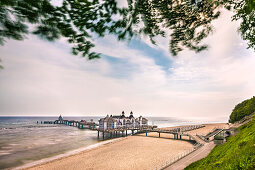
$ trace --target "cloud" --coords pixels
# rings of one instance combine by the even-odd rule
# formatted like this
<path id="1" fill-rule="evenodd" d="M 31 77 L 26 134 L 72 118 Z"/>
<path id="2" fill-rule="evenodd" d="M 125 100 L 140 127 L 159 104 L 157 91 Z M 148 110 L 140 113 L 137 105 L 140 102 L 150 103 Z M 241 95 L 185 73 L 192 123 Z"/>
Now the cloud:
<path id="1" fill-rule="evenodd" d="M 45 42 L 33 36 L 22 42 L 10 41 L 4 46 L 0 48 L 1 56 L 5 69 L 0 71 L 0 115 L 18 115 L 55 115 L 61 113 L 65 115 L 95 115 L 118 114 L 123 110 L 129 111 L 133 110 L 135 114 L 140 114 L 148 116 L 160 116 L 193 117 L 197 116 L 210 118 L 225 116 L 225 121 L 235 104 L 255 94 L 254 86 L 255 80 L 251 75 L 255 70 L 253 66 L 255 62 L 254 53 L 246 48 L 236 31 L 238 24 L 230 20 L 230 14 L 225 14 L 215 24 L 215 33 L 206 40 L 210 46 L 209 50 L 198 54 L 188 51 L 184 51 L 178 57 L 174 58 L 168 53 L 168 44 L 166 39 L 159 39 L 159 47 L 152 46 L 144 37 L 140 40 L 136 39 L 130 42 L 118 42 L 114 36 L 107 36 L 102 39 L 95 39 L 95 51 L 103 53 L 103 58 L 89 62 L 86 58 L 70 55 L 70 45 L 66 44 L 64 39 L 54 43 Z"/>

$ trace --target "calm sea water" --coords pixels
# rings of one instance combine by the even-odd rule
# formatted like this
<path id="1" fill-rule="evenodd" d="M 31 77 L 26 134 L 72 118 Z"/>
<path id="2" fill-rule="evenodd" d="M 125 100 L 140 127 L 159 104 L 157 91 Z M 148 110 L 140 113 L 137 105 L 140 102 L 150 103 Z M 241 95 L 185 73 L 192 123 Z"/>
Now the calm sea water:
<path id="1" fill-rule="evenodd" d="M 61 125 L 37 124 L 37 121 L 41 122 L 47 120 L 56 120 L 58 117 L 0 117 L 0 169 L 9 168 L 18 166 L 38 160 L 65 153 L 69 151 L 95 144 L 100 142 L 97 137 L 97 131 L 93 131 L 85 129 L 79 129 L 76 127 Z M 168 127 L 172 126 L 192 124 L 203 123 L 198 121 L 191 121 L 169 118 L 152 117 L 148 119 L 150 125 L 158 125 L 158 127 Z M 92 119 L 96 121 L 101 117 L 65 117 L 65 119 L 72 120 L 88 120 Z"/>

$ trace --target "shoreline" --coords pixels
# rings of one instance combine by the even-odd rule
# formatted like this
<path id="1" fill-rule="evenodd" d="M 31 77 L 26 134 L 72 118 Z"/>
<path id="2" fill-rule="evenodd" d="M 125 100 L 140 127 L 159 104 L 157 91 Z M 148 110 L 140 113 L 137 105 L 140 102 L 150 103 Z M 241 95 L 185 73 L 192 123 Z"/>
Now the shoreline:
<path id="1" fill-rule="evenodd" d="M 109 147 L 113 147 L 111 146 L 116 145 L 122 141 L 126 139 L 130 140 L 130 138 L 132 135 L 126 137 L 121 137 L 114 139 L 108 139 L 110 140 L 100 142 L 96 144 L 90 145 L 89 146 L 74 150 L 66 152 L 66 153 L 47 158 L 29 163 L 25 164 L 24 165 L 12 168 L 13 169 L 17 170 L 24 169 L 40 169 L 40 167 L 46 166 L 46 167 L 51 164 L 58 167 L 61 163 L 63 159 L 64 160 L 72 159 L 72 157 L 77 157 L 77 159 L 83 155 L 89 154 L 87 153 L 89 152 L 96 152 L 96 150 L 102 150 L 102 147 L 108 144 L 109 144 Z M 213 127 L 217 127 L 220 125 L 226 125 L 226 123 L 207 123 L 209 124 L 204 124 L 202 125 L 207 125 L 208 127 L 213 126 Z M 154 137 L 155 133 L 152 137 L 151 135 L 152 138 L 146 136 L 146 140 L 152 141 L 153 140 L 151 139 L 156 137 Z M 183 125 L 179 126 L 167 127 L 162 128 L 164 129 L 165 128 L 169 129 L 167 128 L 183 127 Z M 181 142 L 177 141 L 178 142 L 173 145 L 179 146 Z M 185 141 L 181 141 L 183 142 L 187 142 L 187 143 L 183 145 L 188 145 L 189 142 Z M 142 137 L 144 135 L 133 135 L 138 137 L 138 136 Z M 209 129 L 205 129 L 208 133 Z M 164 138 L 159 138 L 162 139 L 167 139 L 162 136 Z M 143 140 L 141 137 L 139 140 Z M 174 154 L 172 155 L 174 156 L 178 153 Z M 94 169 L 93 166 L 90 168 Z M 125 168 L 123 169 L 127 169 L 129 168 Z M 168 157 L 171 156 L 170 154 Z"/>
<path id="2" fill-rule="evenodd" d="M 7 169 L 20 170 L 30 168 L 41 165 L 49 163 L 53 161 L 60 160 L 64 158 L 67 158 L 74 155 L 87 151 L 92 150 L 101 146 L 116 142 L 120 141 L 121 140 L 125 140 L 126 137 L 118 137 L 120 138 L 113 139 L 109 139 L 105 141 L 101 141 L 101 142 L 84 147 L 77 149 L 68 151 L 68 152 L 61 154 L 57 155 L 42 159 L 30 162 L 20 166 L 11 168 L 7 168 Z"/>

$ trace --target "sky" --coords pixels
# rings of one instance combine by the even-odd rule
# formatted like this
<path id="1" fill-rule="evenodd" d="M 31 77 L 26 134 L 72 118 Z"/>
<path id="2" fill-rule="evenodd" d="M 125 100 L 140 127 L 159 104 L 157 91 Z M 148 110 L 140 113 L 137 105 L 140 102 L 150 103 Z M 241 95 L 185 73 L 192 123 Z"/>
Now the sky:
<path id="1" fill-rule="evenodd" d="M 169 54 L 168 39 L 160 37 L 156 38 L 158 46 L 152 45 L 146 37 L 135 38 L 129 42 L 117 41 L 115 36 L 109 35 L 103 38 L 93 40 L 96 45 L 94 51 L 102 53 L 102 59 L 89 61 L 79 56 L 73 56 L 69 45 L 63 38 L 53 43 L 39 39 L 31 34 L 23 41 L 8 40 L 4 46 L 0 46 L 0 56 L 4 69 L 0 70 L 0 116 L 56 116 L 60 114 L 64 116 L 90 116 L 112 114 L 120 114 L 123 110 L 127 113 L 133 111 L 135 116 L 143 115 L 147 116 L 187 118 L 194 118 L 226 121 L 235 105 L 244 100 L 252 97 L 255 93 L 255 66 L 255 58 L 254 51 L 247 48 L 246 42 L 241 39 L 237 30 L 239 22 L 231 22 L 231 13 L 225 11 L 218 20 L 214 22 L 214 33 L 206 39 L 209 49 L 198 54 L 187 50 L 180 53 L 176 58 Z"/>

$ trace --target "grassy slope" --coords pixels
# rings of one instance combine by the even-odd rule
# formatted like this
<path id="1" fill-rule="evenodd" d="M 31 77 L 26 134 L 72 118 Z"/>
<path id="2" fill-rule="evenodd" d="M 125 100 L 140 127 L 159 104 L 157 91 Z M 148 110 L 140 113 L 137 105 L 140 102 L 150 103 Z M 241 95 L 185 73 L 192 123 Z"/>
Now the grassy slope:
<path id="1" fill-rule="evenodd" d="M 218 146 L 215 147 L 208 156 L 198 161 L 191 164 L 187 167 L 186 166 L 185 170 L 196 169 L 206 170 L 211 169 L 231 169 L 235 170 L 242 169 L 255 169 L 255 116 L 253 116 L 253 120 L 252 120 L 248 123 L 242 126 L 238 129 L 240 131 L 236 135 L 228 138 L 226 143 L 222 145 Z"/>

